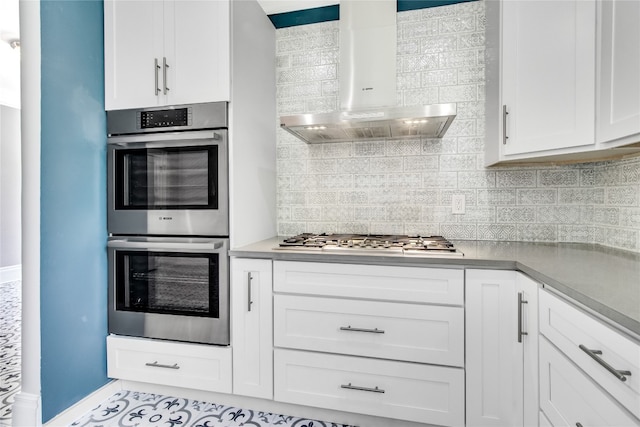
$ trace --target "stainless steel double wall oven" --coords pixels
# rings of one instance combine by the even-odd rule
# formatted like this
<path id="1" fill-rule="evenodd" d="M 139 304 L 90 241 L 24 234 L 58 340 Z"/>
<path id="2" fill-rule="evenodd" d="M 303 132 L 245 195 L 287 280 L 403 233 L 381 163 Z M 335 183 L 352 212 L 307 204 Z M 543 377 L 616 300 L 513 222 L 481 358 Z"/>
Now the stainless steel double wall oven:
<path id="1" fill-rule="evenodd" d="M 108 199 L 109 321 L 109 332 L 115 334 L 225 345 L 229 345 L 229 290 L 228 129 L 227 102 L 112 111 L 107 112 L 108 140 Z"/>

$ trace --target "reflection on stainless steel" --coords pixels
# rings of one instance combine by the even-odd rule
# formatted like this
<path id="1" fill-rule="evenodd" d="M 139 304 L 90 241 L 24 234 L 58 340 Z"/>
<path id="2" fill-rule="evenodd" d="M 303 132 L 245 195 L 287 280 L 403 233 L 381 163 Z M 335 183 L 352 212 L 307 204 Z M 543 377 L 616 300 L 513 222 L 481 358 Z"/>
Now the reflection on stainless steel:
<path id="1" fill-rule="evenodd" d="M 283 240 L 276 249 L 311 250 L 327 253 L 397 255 L 439 257 L 457 257 L 465 255 L 449 241 L 441 236 L 383 235 L 337 234 L 320 234 L 304 233 Z"/>

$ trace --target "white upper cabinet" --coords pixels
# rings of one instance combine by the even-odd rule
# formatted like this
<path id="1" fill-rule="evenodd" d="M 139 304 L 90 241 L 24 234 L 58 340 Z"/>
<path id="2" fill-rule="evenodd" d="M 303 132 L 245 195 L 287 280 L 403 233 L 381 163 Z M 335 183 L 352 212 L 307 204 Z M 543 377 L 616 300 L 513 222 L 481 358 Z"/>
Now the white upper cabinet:
<path id="1" fill-rule="evenodd" d="M 598 64 L 598 102 L 596 136 L 598 143 L 605 143 L 612 146 L 628 143 L 640 142 L 640 1 L 608 0 L 599 3 L 598 44 L 599 59 Z"/>
<path id="2" fill-rule="evenodd" d="M 487 164 L 568 152 L 574 147 L 594 145 L 595 67 L 595 25 L 596 1 L 582 0 L 540 1 L 514 1 L 487 2 Z"/>
<path id="3" fill-rule="evenodd" d="M 230 90 L 230 13 L 228 0 L 180 0 L 148 1 L 108 0 L 104 2 L 105 16 L 105 108 L 108 110 L 218 101 L 228 101 Z"/>

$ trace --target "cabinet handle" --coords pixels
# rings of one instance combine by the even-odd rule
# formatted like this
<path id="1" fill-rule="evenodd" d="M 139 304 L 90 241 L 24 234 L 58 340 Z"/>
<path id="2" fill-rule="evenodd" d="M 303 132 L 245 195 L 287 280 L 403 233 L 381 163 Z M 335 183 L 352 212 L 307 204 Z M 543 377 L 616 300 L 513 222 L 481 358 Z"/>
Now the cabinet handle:
<path id="1" fill-rule="evenodd" d="M 508 135 L 507 137 L 507 116 L 509 113 L 506 105 L 503 105 L 503 146 L 507 144 Z"/>
<path id="2" fill-rule="evenodd" d="M 583 427 L 583 425 L 579 422 L 577 422 L 576 425 L 576 427 Z"/>
<path id="3" fill-rule="evenodd" d="M 626 376 L 631 376 L 631 372 L 624 370 L 617 370 L 610 365 L 597 355 L 602 355 L 602 350 L 592 350 L 581 344 L 580 343 L 579 348 L 586 353 L 598 363 L 602 366 L 617 378 L 623 382 L 627 380 Z"/>
<path id="4" fill-rule="evenodd" d="M 251 307 L 253 303 L 252 298 L 252 286 L 251 288 L 252 280 L 252 276 L 251 272 L 247 272 L 247 311 L 249 312 L 251 311 Z"/>
<path id="5" fill-rule="evenodd" d="M 375 329 L 356 328 L 350 327 L 352 326 L 348 326 L 346 327 L 340 327 L 340 330 L 344 331 L 359 332 L 382 334 L 386 333 L 385 332 L 385 331 L 380 329 L 374 328 Z"/>
<path id="6" fill-rule="evenodd" d="M 159 87 L 159 71 L 160 67 L 158 63 L 158 59 L 154 57 L 154 64 L 155 84 L 155 93 L 156 97 L 160 92 L 161 90 Z"/>
<path id="7" fill-rule="evenodd" d="M 164 90 L 163 92 L 165 96 L 169 90 L 167 82 L 167 70 L 169 67 L 168 63 L 167 65 L 166 57 L 163 57 L 163 74 Z"/>
<path id="8" fill-rule="evenodd" d="M 179 365 L 176 363 L 172 365 L 160 364 L 156 361 L 155 361 L 151 363 L 145 363 L 146 366 L 153 367 L 171 369 L 180 369 Z"/>
<path id="9" fill-rule="evenodd" d="M 522 343 L 522 339 L 523 335 L 529 335 L 527 334 L 529 333 L 522 331 L 523 318 L 522 320 L 523 313 L 523 309 L 522 311 L 523 304 L 527 304 L 529 302 L 523 299 L 523 292 L 519 292 L 518 295 L 518 335 L 517 340 L 518 338 L 518 343 Z"/>
<path id="10" fill-rule="evenodd" d="M 379 393 L 385 393 L 385 389 L 381 389 L 376 386 L 375 388 L 362 387 L 358 386 L 354 386 L 350 383 L 346 385 L 344 385 L 344 384 L 340 386 L 341 388 L 354 390 L 370 392 Z"/>

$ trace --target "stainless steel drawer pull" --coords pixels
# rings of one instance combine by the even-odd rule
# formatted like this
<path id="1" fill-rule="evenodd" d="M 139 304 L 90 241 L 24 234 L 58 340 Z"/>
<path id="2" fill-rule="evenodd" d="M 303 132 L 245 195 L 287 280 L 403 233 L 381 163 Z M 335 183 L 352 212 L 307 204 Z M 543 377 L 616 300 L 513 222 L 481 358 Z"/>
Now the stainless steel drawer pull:
<path id="1" fill-rule="evenodd" d="M 383 330 L 375 328 L 373 329 L 358 328 L 354 328 L 350 326 L 346 326 L 348 327 L 340 327 L 340 330 L 344 331 L 361 332 L 370 333 L 383 334 L 386 332 Z"/>
<path id="2" fill-rule="evenodd" d="M 146 366 L 153 367 L 161 368 L 174 369 L 180 369 L 179 365 L 176 363 L 172 365 L 160 364 L 156 361 L 155 361 L 151 363 L 145 363 Z"/>
<path id="3" fill-rule="evenodd" d="M 379 393 L 385 393 L 385 389 L 381 389 L 376 386 L 375 388 L 362 387 L 358 386 L 354 386 L 350 383 L 346 385 L 341 385 L 341 388 L 355 390 L 370 392 Z"/>
<path id="4" fill-rule="evenodd" d="M 522 343 L 522 339 L 523 335 L 528 335 L 528 333 L 523 331 L 522 330 L 522 323 L 523 325 L 522 316 L 522 310 L 523 304 L 527 304 L 529 302 L 523 299 L 523 293 L 519 291 L 518 296 L 518 338 L 517 336 L 518 343 Z"/>
<path id="5" fill-rule="evenodd" d="M 626 370 L 618 370 L 614 368 L 597 355 L 602 355 L 602 351 L 598 350 L 591 350 L 580 343 L 579 348 L 582 350 L 617 378 L 623 382 L 627 380 L 626 376 L 631 376 L 631 372 Z"/>
<path id="6" fill-rule="evenodd" d="M 154 58 L 154 62 L 155 82 L 155 94 L 156 96 L 160 93 L 161 89 L 157 86 L 159 86 L 158 83 L 159 78 L 158 77 L 158 71 L 160 68 L 159 64 L 158 63 L 158 59 L 156 58 Z"/>
<path id="7" fill-rule="evenodd" d="M 252 276 L 251 272 L 247 272 L 247 311 L 249 312 L 251 311 L 251 307 L 253 303 L 252 298 L 252 293 L 251 286 L 253 277 Z"/>
<path id="8" fill-rule="evenodd" d="M 507 117 L 509 113 L 507 109 L 507 105 L 503 105 L 503 145 L 507 145 L 507 139 L 509 138 L 507 135 Z"/>

